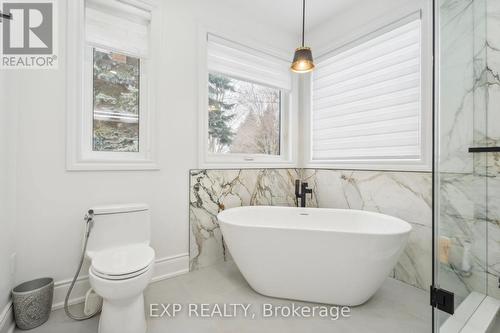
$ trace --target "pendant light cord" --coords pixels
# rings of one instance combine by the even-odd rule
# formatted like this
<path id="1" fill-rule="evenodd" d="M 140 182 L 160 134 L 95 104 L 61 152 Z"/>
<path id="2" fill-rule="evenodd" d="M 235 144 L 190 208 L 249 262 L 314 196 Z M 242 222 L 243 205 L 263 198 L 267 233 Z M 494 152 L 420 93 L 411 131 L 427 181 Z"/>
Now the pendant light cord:
<path id="1" fill-rule="evenodd" d="M 305 45 L 305 36 L 304 38 L 305 34 L 305 0 L 303 0 L 303 18 L 302 35 L 302 47 L 306 46 Z"/>

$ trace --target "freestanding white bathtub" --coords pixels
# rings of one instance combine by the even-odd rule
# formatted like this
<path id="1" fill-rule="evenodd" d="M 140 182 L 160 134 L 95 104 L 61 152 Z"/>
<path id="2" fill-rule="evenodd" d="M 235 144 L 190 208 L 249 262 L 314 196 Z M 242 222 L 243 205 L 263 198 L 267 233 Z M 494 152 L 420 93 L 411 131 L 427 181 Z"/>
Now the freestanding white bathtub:
<path id="1" fill-rule="evenodd" d="M 300 300 L 319 303 L 354 306 L 364 303 L 378 290 L 397 262 L 406 244 L 411 228 L 410 224 L 398 218 L 371 212 L 356 210 L 253 206 L 228 209 L 218 214 L 218 219 L 223 236 L 238 267 L 252 288 L 262 294 L 274 297 Z"/>

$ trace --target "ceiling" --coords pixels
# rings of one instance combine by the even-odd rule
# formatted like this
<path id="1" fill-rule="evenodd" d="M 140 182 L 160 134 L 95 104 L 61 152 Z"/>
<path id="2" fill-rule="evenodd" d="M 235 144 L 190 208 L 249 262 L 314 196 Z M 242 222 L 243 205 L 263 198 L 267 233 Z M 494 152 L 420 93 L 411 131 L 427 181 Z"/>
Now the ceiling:
<path id="1" fill-rule="evenodd" d="M 233 0 L 232 3 L 250 16 L 259 17 L 261 21 L 265 22 L 277 27 L 286 32 L 301 34 L 302 0 Z M 324 23 L 337 14 L 354 6 L 364 0 L 306 0 L 306 30 L 310 30 Z"/>

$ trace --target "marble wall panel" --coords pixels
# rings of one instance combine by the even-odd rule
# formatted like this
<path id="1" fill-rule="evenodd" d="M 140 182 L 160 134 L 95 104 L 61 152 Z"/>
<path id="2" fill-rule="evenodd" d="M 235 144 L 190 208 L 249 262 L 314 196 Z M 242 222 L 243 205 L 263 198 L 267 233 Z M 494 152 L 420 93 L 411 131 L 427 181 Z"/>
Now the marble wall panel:
<path id="1" fill-rule="evenodd" d="M 467 146 L 500 146 L 500 2 L 496 0 L 442 0 L 440 13 L 441 21 L 441 87 L 439 122 L 440 129 L 439 182 L 439 234 L 442 240 L 449 242 L 449 255 L 446 262 L 440 265 L 440 281 L 442 286 L 455 292 L 459 298 L 464 297 L 471 291 L 476 291 L 500 298 L 498 283 L 500 263 L 500 153 L 472 154 L 467 153 Z M 451 133 L 468 133 L 464 136 L 451 134 Z M 463 83 L 452 80 L 463 78 Z"/>
<path id="2" fill-rule="evenodd" d="M 333 170 L 307 170 L 306 175 L 315 174 L 314 194 L 317 198 L 319 207 L 355 209 L 372 211 L 398 217 L 410 223 L 413 229 L 410 235 L 409 242 L 393 273 L 394 277 L 404 282 L 426 290 L 431 283 L 432 257 L 432 178 L 430 173 Z"/>
<path id="3" fill-rule="evenodd" d="M 294 180 L 300 178 L 299 171 L 295 169 L 243 169 L 241 170 L 191 170 L 190 175 L 190 263 L 191 269 L 195 269 L 208 266 L 227 259 L 229 254 L 224 244 L 216 216 L 222 209 L 234 207 L 254 205 L 295 206 Z"/>
<path id="4" fill-rule="evenodd" d="M 473 167 L 473 158 L 466 152 L 473 139 L 474 133 L 472 124 L 474 123 L 474 93 L 478 83 L 474 79 L 475 74 L 474 59 L 474 1 L 466 0 L 442 0 L 440 14 L 440 58 L 439 89 L 440 98 L 439 129 L 440 150 L 439 155 L 441 172 L 471 172 Z"/>

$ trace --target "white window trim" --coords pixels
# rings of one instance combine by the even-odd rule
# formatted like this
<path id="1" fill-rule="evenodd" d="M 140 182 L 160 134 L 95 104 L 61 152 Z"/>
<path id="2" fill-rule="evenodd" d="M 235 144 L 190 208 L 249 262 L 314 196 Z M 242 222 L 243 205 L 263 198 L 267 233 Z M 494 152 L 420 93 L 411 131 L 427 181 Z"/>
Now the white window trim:
<path id="1" fill-rule="evenodd" d="M 67 119 L 66 135 L 67 139 L 66 154 L 66 167 L 68 171 L 103 170 L 155 170 L 159 169 L 157 161 L 155 114 L 156 106 L 155 99 L 156 91 L 154 82 L 158 79 L 148 68 L 153 68 L 160 61 L 151 56 L 147 58 L 132 55 L 140 58 L 141 73 L 140 88 L 141 93 L 139 119 L 139 153 L 127 152 L 100 152 L 92 151 L 92 110 L 90 110 L 88 79 L 89 64 L 92 60 L 91 47 L 85 40 L 85 0 L 76 0 L 68 2 L 67 25 Z M 127 0 L 126 2 L 150 10 L 152 14 L 151 25 L 150 55 L 155 54 L 154 48 L 161 43 L 160 14 L 155 0 Z M 110 47 L 100 46 L 106 50 Z M 114 50 L 121 53 L 127 53 L 119 50 Z"/>
<path id="2" fill-rule="evenodd" d="M 298 79 L 294 74 L 292 77 L 292 91 L 286 91 L 282 89 L 281 121 L 280 156 L 275 156 L 260 154 L 217 154 L 209 153 L 208 148 L 208 75 L 209 71 L 207 57 L 207 36 L 209 33 L 234 41 L 241 43 L 251 48 L 271 54 L 286 60 L 288 56 L 276 50 L 254 42 L 240 36 L 230 36 L 215 29 L 200 25 L 198 29 L 199 58 L 198 60 L 199 68 L 198 73 L 199 85 L 198 89 L 199 103 L 199 162 L 198 164 L 200 169 L 214 168 L 223 169 L 248 168 L 280 168 L 297 167 L 297 160 L 298 150 L 297 145 L 298 111 L 298 95 L 295 88 L 298 84 Z"/>
<path id="3" fill-rule="evenodd" d="M 333 44 L 320 51 L 318 59 L 325 55 L 342 49 L 347 46 L 351 47 L 361 40 L 370 36 L 376 36 L 384 29 L 391 26 L 397 26 L 399 21 L 420 11 L 422 23 L 422 72 L 421 85 L 422 117 L 421 122 L 422 158 L 418 160 L 380 160 L 352 161 L 312 160 L 312 74 L 304 76 L 303 102 L 302 109 L 305 111 L 301 117 L 303 137 L 305 142 L 302 148 L 304 163 L 302 167 L 309 168 L 348 169 L 392 171 L 432 171 L 432 84 L 433 61 L 432 46 L 433 41 L 432 34 L 432 6 L 431 1 L 419 0 L 413 2 L 409 2 L 401 9 L 385 15 L 383 19 L 365 26 L 360 30 Z"/>

